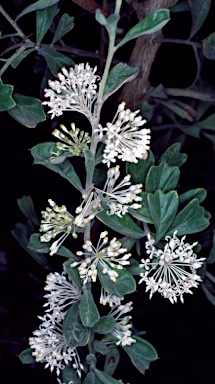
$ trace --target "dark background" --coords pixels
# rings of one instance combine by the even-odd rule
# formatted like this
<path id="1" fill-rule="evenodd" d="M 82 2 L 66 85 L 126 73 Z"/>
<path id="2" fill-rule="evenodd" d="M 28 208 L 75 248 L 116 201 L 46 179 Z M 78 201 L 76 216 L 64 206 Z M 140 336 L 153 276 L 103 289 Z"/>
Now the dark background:
<path id="1" fill-rule="evenodd" d="M 38 215 L 47 205 L 47 198 L 57 199 L 59 205 L 65 201 L 74 201 L 74 189 L 58 176 L 38 165 L 32 165 L 33 161 L 29 150 L 33 145 L 45 141 L 52 141 L 51 131 L 62 122 L 68 125 L 71 121 L 75 121 L 82 129 L 87 129 L 85 121 L 75 114 L 69 113 L 61 119 L 48 120 L 34 129 L 29 129 L 20 125 L 6 113 L 1 113 L 0 167 L 1 186 L 0 190 L 1 196 L 0 281 L 0 383 L 5 384 L 22 383 L 41 384 L 56 383 L 55 375 L 44 369 L 44 364 L 22 365 L 17 355 L 28 346 L 28 338 L 39 325 L 37 316 L 43 314 L 43 289 L 46 275 L 50 271 L 61 271 L 62 258 L 56 256 L 48 257 L 50 267 L 45 271 L 21 248 L 11 234 L 17 222 L 25 222 L 25 218 L 19 210 L 16 200 L 24 195 L 31 195 Z M 115 377 L 122 379 L 124 383 L 169 384 L 187 384 L 200 383 L 211 384 L 215 382 L 215 333 L 214 329 L 215 319 L 215 308 L 206 298 L 201 288 L 193 289 L 193 296 L 185 294 L 185 303 L 173 304 L 156 294 L 149 300 L 143 283 L 138 289 L 138 294 L 131 297 L 134 302 L 133 320 L 135 328 L 146 331 L 145 337 L 157 350 L 159 359 L 151 365 L 145 376 L 138 373 L 123 353 Z M 204 206 L 212 213 L 211 226 L 214 222 L 214 183 L 215 177 L 214 148 L 212 143 L 204 137 L 200 139 L 187 138 L 175 130 L 169 140 L 167 132 L 152 132 L 152 149 L 157 157 L 167 148 L 168 144 L 181 141 L 183 152 L 188 153 L 188 160 L 181 170 L 180 189 L 185 191 L 191 188 L 203 187 L 209 192 Z M 190 47 L 164 44 L 160 48 L 152 69 L 150 81 L 155 86 L 161 83 L 165 86 L 174 87 L 187 87 L 192 81 L 196 65 Z M 61 10 L 75 16 L 75 25 L 72 36 L 72 44 L 78 48 L 93 51 L 98 50 L 99 40 L 98 27 L 94 20 L 94 16 L 69 1 L 63 1 Z M 35 68 L 35 56 L 20 65 L 16 70 L 10 69 L 4 74 L 3 81 L 14 85 L 17 92 L 31 96 L 40 97 L 41 72 L 39 62 Z M 164 30 L 165 35 L 177 38 L 185 38 L 189 35 L 190 21 L 189 13 L 172 15 L 172 20 Z M 0 1 L 11 16 L 18 14 L 30 1 L 10 1 Z M 215 63 L 206 59 L 202 71 L 202 78 L 214 86 Z M 211 11 L 200 34 L 205 37 L 213 30 L 214 6 Z M 32 32 L 32 26 L 35 21 L 33 13 L 20 19 L 20 25 L 27 32 Z M 205 231 L 208 237 L 201 255 L 207 258 L 211 245 L 211 235 L 209 231 Z M 132 43 L 123 50 L 119 59 L 127 61 L 132 49 Z M 105 119 L 112 107 L 112 100 L 104 109 Z M 1 16 L 3 31 L 9 27 Z M 123 10 L 123 16 L 130 11 L 125 3 Z M 97 64 L 95 59 L 88 59 L 91 65 Z M 122 27 L 126 28 L 126 16 L 122 22 Z M 74 58 L 75 62 L 82 62 L 82 57 Z M 135 15 L 130 14 L 130 21 L 135 20 Z M 210 271 L 215 272 L 212 264 Z"/>

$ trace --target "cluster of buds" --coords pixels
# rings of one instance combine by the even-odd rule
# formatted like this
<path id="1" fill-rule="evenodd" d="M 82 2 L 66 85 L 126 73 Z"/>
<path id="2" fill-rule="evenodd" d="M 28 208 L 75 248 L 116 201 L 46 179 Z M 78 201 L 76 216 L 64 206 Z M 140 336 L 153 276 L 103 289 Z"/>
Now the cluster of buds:
<path id="1" fill-rule="evenodd" d="M 180 240 L 176 235 L 177 231 L 175 231 L 172 238 L 169 236 L 166 237 L 167 244 L 165 245 L 164 250 L 154 248 L 154 241 L 148 234 L 148 240 L 146 243 L 146 252 L 149 256 L 146 260 L 142 259 L 140 266 L 146 270 L 139 275 L 142 277 L 139 283 L 143 281 L 146 283 L 146 291 L 150 291 L 150 299 L 154 292 L 158 291 L 164 297 L 169 299 L 171 303 L 177 302 L 177 297 L 180 297 L 181 302 L 184 302 L 183 297 L 184 292 L 192 294 L 191 288 L 196 288 L 201 280 L 200 276 L 196 274 L 196 269 L 200 268 L 205 258 L 197 259 L 197 255 L 193 252 L 193 248 L 197 245 L 197 242 L 190 244 L 184 242 L 186 235 Z"/>
<path id="2" fill-rule="evenodd" d="M 85 256 L 85 260 L 78 262 L 74 262 L 70 265 L 72 268 L 78 266 L 80 276 L 83 280 L 83 285 L 90 281 L 95 282 L 97 278 L 98 273 L 97 266 L 101 267 L 103 274 L 107 274 L 112 281 L 116 282 L 118 275 L 115 269 L 123 269 L 125 265 L 130 265 L 129 259 L 131 255 L 130 253 L 122 255 L 123 253 L 127 252 L 127 249 L 121 247 L 121 243 L 114 238 L 110 242 L 107 246 L 108 240 L 107 234 L 109 232 L 105 231 L 100 234 L 100 237 L 96 248 L 93 246 L 91 241 L 86 241 L 83 246 L 84 252 L 80 251 L 76 252 L 77 256 Z"/>
<path id="3" fill-rule="evenodd" d="M 56 143 L 56 148 L 59 150 L 68 152 L 75 156 L 79 156 L 80 154 L 81 153 L 85 153 L 88 148 L 88 145 L 91 141 L 91 137 L 90 139 L 89 133 L 82 131 L 81 132 L 79 128 L 76 128 L 74 123 L 72 123 L 71 126 L 72 129 L 69 131 L 62 123 L 60 126 L 63 132 L 57 129 L 54 130 L 52 134 L 57 138 L 64 142 L 63 143 L 59 142 Z"/>

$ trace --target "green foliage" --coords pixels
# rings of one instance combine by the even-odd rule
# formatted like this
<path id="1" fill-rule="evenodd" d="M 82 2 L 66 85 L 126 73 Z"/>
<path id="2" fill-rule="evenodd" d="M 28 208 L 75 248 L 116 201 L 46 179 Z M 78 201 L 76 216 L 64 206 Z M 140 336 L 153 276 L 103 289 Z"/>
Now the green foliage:
<path id="1" fill-rule="evenodd" d="M 122 347 L 129 356 L 134 366 L 135 366 L 143 375 L 148 368 L 149 370 L 150 363 L 158 359 L 157 353 L 153 346 L 147 341 L 137 336 L 131 336 L 137 341 L 130 346 L 128 346 Z"/>
<path id="2" fill-rule="evenodd" d="M 44 109 L 42 105 L 40 100 L 32 97 L 22 95 L 15 93 L 13 96 L 16 103 L 16 105 L 11 109 L 8 112 L 11 116 L 21 124 L 29 128 L 34 128 L 38 125 L 37 124 L 45 120 L 45 116 Z"/>
<path id="3" fill-rule="evenodd" d="M 163 192 L 167 192 L 173 189 L 175 189 L 178 183 L 180 172 L 178 167 L 171 167 L 166 163 L 162 163 L 158 166 L 152 166 L 149 171 L 146 178 L 145 188 L 146 192 L 154 193 L 158 190 L 162 190 Z"/>
<path id="4" fill-rule="evenodd" d="M 52 44 L 54 44 L 58 41 L 69 32 L 73 29 L 74 25 L 74 17 L 69 16 L 66 12 L 65 14 L 62 15 L 57 26 L 53 39 Z"/>
<path id="5" fill-rule="evenodd" d="M 72 382 L 74 384 L 81 384 L 81 379 L 77 374 L 76 370 L 73 368 L 71 364 L 70 365 L 66 365 L 64 369 L 62 371 L 62 376 L 63 382 L 64 384 L 68 384 Z"/>
<path id="6" fill-rule="evenodd" d="M 36 11 L 36 43 L 39 44 L 40 44 L 43 39 L 45 35 L 49 29 L 56 14 L 58 9 L 57 4 L 53 4 L 53 5 L 49 7 L 44 9 L 40 9 Z"/>
<path id="7" fill-rule="evenodd" d="M 124 63 L 120 63 L 113 67 L 109 73 L 107 81 L 105 86 L 104 93 L 104 100 L 105 100 L 111 95 L 117 91 L 122 85 L 128 82 L 133 80 L 138 74 L 139 70 L 138 68 L 133 68 Z"/>
<path id="8" fill-rule="evenodd" d="M 92 327 L 99 321 L 100 317 L 99 312 L 95 303 L 94 300 L 93 296 L 91 292 L 87 290 L 85 290 L 81 298 L 79 309 L 79 312 L 82 324 L 86 327 Z"/>
<path id="9" fill-rule="evenodd" d="M 35 211 L 34 205 L 31 197 L 29 196 L 24 196 L 21 198 L 17 199 L 17 203 L 19 208 L 26 218 L 32 221 L 35 225 L 39 225 L 40 223 Z"/>
<path id="10" fill-rule="evenodd" d="M 33 48 L 29 48 L 22 52 L 13 60 L 11 64 L 12 68 L 16 69 L 21 62 L 31 53 L 34 52 L 35 49 Z"/>
<path id="11" fill-rule="evenodd" d="M 115 379 L 111 377 L 108 373 L 101 371 L 97 369 L 95 369 L 95 373 L 98 379 L 104 384 L 123 384 L 122 382 Z"/>
<path id="12" fill-rule="evenodd" d="M 135 210 L 131 208 L 129 208 L 129 212 L 132 216 L 141 221 L 147 223 L 151 223 L 153 222 L 150 211 L 148 201 L 148 194 L 147 192 L 143 192 L 139 194 L 142 199 L 141 203 L 142 207 L 139 209 Z"/>
<path id="13" fill-rule="evenodd" d="M 211 250 L 207 259 L 207 264 L 211 264 L 215 262 L 215 229 L 213 229 L 213 245 Z"/>
<path id="14" fill-rule="evenodd" d="M 52 49 L 46 48 L 39 48 L 38 50 L 38 54 L 42 56 L 43 56 L 46 61 L 48 67 L 52 74 L 56 76 L 62 67 L 71 67 L 74 65 L 74 61 L 67 56 Z"/>
<path id="15" fill-rule="evenodd" d="M 187 155 L 179 152 L 181 147 L 180 143 L 176 143 L 167 148 L 167 149 L 162 155 L 158 161 L 158 165 L 159 164 L 163 162 L 167 163 L 170 167 L 172 166 L 176 166 L 180 167 L 181 166 L 185 163 L 187 159 Z"/>
<path id="16" fill-rule="evenodd" d="M 143 185 L 145 182 L 146 176 L 150 168 L 154 163 L 154 156 L 152 152 L 150 150 L 148 153 L 148 156 L 146 160 L 139 160 L 138 163 L 132 163 L 126 162 L 126 172 L 131 175 L 131 179 L 134 184 L 142 183 Z"/>
<path id="17" fill-rule="evenodd" d="M 72 282 L 76 285 L 78 289 L 80 289 L 82 288 L 82 284 L 78 269 L 77 267 L 70 267 L 71 263 L 71 261 L 69 258 L 63 265 L 63 267 L 66 272 L 70 278 Z"/>
<path id="18" fill-rule="evenodd" d="M 87 173 L 86 184 L 88 185 L 90 184 L 93 178 L 94 171 L 95 167 L 95 159 L 91 151 L 90 150 L 86 150 L 85 154 L 84 152 L 85 159 L 86 175 Z"/>
<path id="19" fill-rule="evenodd" d="M 206 197 L 206 190 L 202 188 L 197 188 L 188 191 L 179 196 L 179 203 L 180 205 L 183 204 L 190 202 L 193 199 L 197 197 L 200 203 L 204 201 Z"/>
<path id="20" fill-rule="evenodd" d="M 26 349 L 19 354 L 19 359 L 21 360 L 22 364 L 30 364 L 35 363 L 35 359 L 32 355 L 32 350 L 33 349 L 30 348 Z"/>
<path id="21" fill-rule="evenodd" d="M 16 103 L 12 96 L 13 90 L 13 89 L 12 85 L 7 84 L 3 84 L 2 80 L 0 78 L 0 112 L 5 111 L 7 111 L 12 108 L 16 105 Z"/>
<path id="22" fill-rule="evenodd" d="M 208 58 L 208 59 L 215 60 L 215 34 L 213 31 L 208 37 L 203 40 L 203 52 L 204 56 Z"/>
<path id="23" fill-rule="evenodd" d="M 104 371 L 110 375 L 112 376 L 114 373 L 116 369 L 120 359 L 120 354 L 118 349 L 116 348 L 110 348 L 106 356 L 105 364 L 104 367 Z"/>
<path id="24" fill-rule="evenodd" d="M 93 373 L 92 371 L 88 373 L 83 383 L 84 384 L 101 384 L 102 382 L 96 377 L 94 371 Z"/>
<path id="25" fill-rule="evenodd" d="M 95 340 L 93 344 L 94 348 L 96 351 L 97 352 L 98 352 L 103 355 L 106 355 L 108 352 L 108 348 L 106 344 L 100 341 L 96 340 Z"/>
<path id="26" fill-rule="evenodd" d="M 192 22 L 192 28 L 190 37 L 193 37 L 203 24 L 207 16 L 210 9 L 211 1 L 212 0 L 194 0 L 190 1 L 191 6 Z"/>
<path id="27" fill-rule="evenodd" d="M 116 282 L 114 282 L 110 279 L 108 275 L 102 273 L 103 268 L 98 264 L 98 267 L 97 265 L 99 279 L 101 284 L 106 291 L 119 297 L 122 297 L 127 294 L 134 292 L 136 288 L 136 284 L 134 279 L 132 275 L 126 270 L 125 269 L 121 270 L 117 270 L 118 276 L 116 280 Z"/>
<path id="28" fill-rule="evenodd" d="M 34 3 L 30 5 L 25 8 L 20 13 L 16 18 L 15 20 L 17 21 L 19 18 L 31 12 L 44 9 L 54 5 L 55 4 L 59 2 L 59 0 L 39 0 Z"/>
<path id="29" fill-rule="evenodd" d="M 79 346 L 83 346 L 87 344 L 90 335 L 89 328 L 86 327 L 82 324 L 79 313 L 79 303 L 77 302 L 73 304 L 72 304 L 65 316 L 63 323 L 63 334 L 65 338 L 66 343 L 72 348 L 75 348 Z"/>
<path id="30" fill-rule="evenodd" d="M 155 32 L 163 27 L 170 19 L 168 10 L 161 8 L 151 13 L 145 18 L 136 25 L 130 29 L 130 30 L 124 37 L 116 47 L 116 49 L 117 49 L 129 41 L 142 35 L 146 34 L 150 34 Z"/>
<path id="31" fill-rule="evenodd" d="M 100 318 L 98 322 L 94 325 L 93 330 L 95 332 L 101 334 L 106 334 L 110 333 L 113 329 L 116 323 L 115 319 L 112 317 L 108 316 L 104 316 Z"/>

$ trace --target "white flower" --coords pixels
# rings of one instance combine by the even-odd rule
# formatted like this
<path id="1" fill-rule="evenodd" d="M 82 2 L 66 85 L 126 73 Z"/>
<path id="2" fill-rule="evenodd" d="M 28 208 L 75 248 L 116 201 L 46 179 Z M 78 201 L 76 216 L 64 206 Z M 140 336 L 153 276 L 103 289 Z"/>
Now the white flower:
<path id="1" fill-rule="evenodd" d="M 113 307 L 109 313 L 109 316 L 113 317 L 116 321 L 116 323 L 113 330 L 111 331 L 111 335 L 118 340 L 116 342 L 110 337 L 107 335 L 103 340 L 106 344 L 110 344 L 115 343 L 116 345 L 120 345 L 124 346 L 129 345 L 136 342 L 136 340 L 131 337 L 132 335 L 130 328 L 132 328 L 132 324 L 128 322 L 130 321 L 132 317 L 130 316 L 122 316 L 124 315 L 132 310 L 132 302 L 129 302 L 129 303 L 115 307 Z"/>
<path id="2" fill-rule="evenodd" d="M 175 231 L 172 238 L 168 236 L 165 238 L 167 242 L 163 250 L 153 247 L 154 241 L 148 234 L 148 240 L 146 243 L 146 253 L 150 256 L 145 261 L 143 258 L 141 266 L 146 271 L 140 274 L 142 278 L 139 282 L 140 284 L 143 280 L 146 284 L 146 291 L 150 291 L 150 299 L 154 292 L 158 291 L 164 297 L 169 299 L 171 303 L 177 302 L 177 297 L 180 297 L 181 302 L 184 302 L 183 295 L 184 293 L 188 293 L 192 294 L 191 288 L 196 288 L 201 280 L 200 276 L 196 274 L 196 269 L 200 268 L 205 258 L 197 259 L 197 255 L 193 251 L 193 247 L 197 246 L 197 242 L 190 244 L 184 242 L 186 235 L 181 240 L 175 236 L 178 231 Z"/>
<path id="3" fill-rule="evenodd" d="M 124 297 L 119 297 L 115 295 L 111 294 L 109 294 L 102 286 L 101 291 L 100 300 L 100 304 L 105 305 L 108 303 L 110 307 L 117 306 L 121 305 L 121 301 L 124 300 Z"/>
<path id="4" fill-rule="evenodd" d="M 127 252 L 127 249 L 121 248 L 121 244 L 115 237 L 110 241 L 109 245 L 105 245 L 108 243 L 107 231 L 105 231 L 100 234 L 100 237 L 96 248 L 93 246 L 91 241 L 86 241 L 83 246 L 84 252 L 80 251 L 75 253 L 79 256 L 85 256 L 84 260 L 79 262 L 75 262 L 70 265 L 72 267 L 79 265 L 78 269 L 80 276 L 83 280 L 83 285 L 90 281 L 95 282 L 97 278 L 98 273 L 97 268 L 98 264 L 102 269 L 102 273 L 107 274 L 112 281 L 115 282 L 119 274 L 114 269 L 123 269 L 124 266 L 130 264 L 129 259 L 131 255 L 130 253 L 122 255 L 123 253 Z"/>
<path id="5" fill-rule="evenodd" d="M 125 102 L 122 102 L 118 107 L 117 112 L 111 124 L 109 121 L 104 129 L 100 124 L 97 130 L 101 139 L 102 135 L 106 146 L 104 150 L 103 159 L 103 163 L 107 163 L 108 168 L 112 162 L 116 162 L 116 158 L 126 161 L 136 163 L 138 162 L 138 159 L 147 159 L 147 150 L 149 150 L 150 136 L 150 129 L 144 128 L 139 131 L 139 127 L 145 124 L 147 120 L 143 120 L 141 116 L 137 116 L 139 112 L 138 110 L 132 113 L 130 109 L 125 109 Z"/>
<path id="6" fill-rule="evenodd" d="M 64 111 L 75 111 L 79 112 L 83 114 L 89 119 L 91 119 L 92 113 L 92 109 L 93 105 L 97 98 L 97 87 L 96 82 L 100 79 L 98 75 L 95 75 L 97 68 L 91 68 L 87 62 L 86 66 L 83 62 L 75 65 L 74 68 L 69 68 L 69 70 L 63 67 L 61 71 L 58 75 L 58 80 L 53 81 L 49 80 L 48 84 L 49 84 L 50 89 L 45 89 L 45 97 L 51 100 L 47 102 L 43 102 L 44 105 L 48 105 L 51 110 L 47 113 L 52 113 L 51 118 L 62 115 Z"/>
<path id="7" fill-rule="evenodd" d="M 101 190 L 95 187 L 95 189 L 98 193 L 102 204 L 106 205 L 110 208 L 109 215 L 115 214 L 119 217 L 121 217 L 128 212 L 128 208 L 138 209 L 142 207 L 142 205 L 137 203 L 142 201 L 142 198 L 138 194 L 142 192 L 142 184 L 131 185 L 130 179 L 131 177 L 129 174 L 125 176 L 121 182 L 117 185 L 115 185 L 117 180 L 120 176 L 120 168 L 117 164 L 117 166 L 109 169 L 107 173 L 107 179 L 105 184 L 103 190 Z"/>
<path id="8" fill-rule="evenodd" d="M 47 303 L 43 306 L 48 308 L 45 312 L 55 311 L 55 313 L 64 311 L 64 309 L 73 303 L 79 301 L 81 297 L 81 292 L 72 282 L 67 280 L 64 271 L 61 275 L 57 272 L 49 274 L 46 279 L 46 286 L 43 290 L 51 292 L 43 296 L 47 299 Z"/>
<path id="9" fill-rule="evenodd" d="M 51 314 L 45 314 L 45 316 L 39 318 L 42 322 L 38 330 L 34 331 L 33 334 L 34 336 L 29 338 L 30 347 L 34 350 L 32 354 L 35 358 L 37 362 L 46 362 L 45 368 L 50 367 L 51 372 L 55 369 L 58 376 L 61 370 L 65 368 L 65 364 L 68 364 L 69 362 L 73 362 L 72 366 L 77 372 L 80 377 L 81 375 L 81 369 L 83 369 L 77 350 L 71 348 L 67 345 L 63 336 L 62 329 L 62 321 L 64 316 L 61 312 L 61 318 L 58 313 L 54 312 Z"/>
<path id="10" fill-rule="evenodd" d="M 93 219 L 100 210 L 101 208 L 100 204 L 100 200 L 97 195 L 93 190 L 92 192 L 92 186 L 87 194 L 84 190 L 82 196 L 83 200 L 80 206 L 76 208 L 75 213 L 79 215 L 77 215 L 74 220 L 74 224 L 80 227 L 85 227 L 86 224 Z"/>
<path id="11" fill-rule="evenodd" d="M 40 237 L 41 242 L 48 242 L 53 239 L 59 234 L 63 232 L 63 235 L 51 245 L 50 250 L 50 256 L 57 252 L 60 246 L 71 232 L 74 238 L 78 237 L 75 232 L 74 223 L 74 217 L 69 213 L 64 205 L 60 207 L 56 205 L 56 204 L 53 200 L 49 199 L 48 201 L 51 207 L 47 207 L 45 211 L 41 211 L 43 219 L 41 221 L 41 225 L 39 231 L 46 233 Z"/>
<path id="12" fill-rule="evenodd" d="M 67 129 L 62 123 L 60 126 L 61 128 L 64 133 L 63 133 L 57 129 L 54 130 L 52 134 L 57 138 L 64 142 L 65 143 L 57 142 L 56 145 L 57 149 L 69 152 L 73 155 L 75 156 L 79 156 L 82 151 L 83 153 L 88 149 L 88 145 L 91 141 L 91 139 L 88 133 L 80 130 L 79 128 L 76 128 L 74 123 L 72 123 L 71 126 L 72 129 L 69 132 Z"/>

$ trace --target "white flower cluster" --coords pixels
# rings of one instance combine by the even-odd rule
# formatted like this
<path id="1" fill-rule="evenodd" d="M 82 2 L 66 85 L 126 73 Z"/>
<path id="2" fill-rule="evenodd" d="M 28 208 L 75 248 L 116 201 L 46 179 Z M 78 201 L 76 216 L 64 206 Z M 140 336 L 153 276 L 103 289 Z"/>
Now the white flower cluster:
<path id="1" fill-rule="evenodd" d="M 91 141 L 91 139 L 88 133 L 80 130 L 79 128 L 76 128 L 74 123 L 72 123 L 71 126 L 72 129 L 69 131 L 62 123 L 60 126 L 63 132 L 57 129 L 54 130 L 52 134 L 57 138 L 64 142 L 63 143 L 59 142 L 56 143 L 56 147 L 57 149 L 69 152 L 75 156 L 79 156 L 81 152 L 83 153 L 88 149 L 88 145 Z"/>
<path id="2" fill-rule="evenodd" d="M 133 309 L 132 306 L 133 303 L 130 301 L 124 305 L 116 306 L 118 307 L 113 307 L 109 313 L 109 316 L 113 317 L 116 321 L 114 328 L 111 333 L 112 336 L 117 339 L 117 341 L 113 341 L 113 339 L 107 335 L 103 340 L 106 344 L 110 344 L 114 343 L 117 345 L 126 346 L 130 346 L 131 344 L 136 342 L 136 340 L 130 336 L 132 336 L 132 330 L 131 332 L 132 324 L 128 322 L 130 321 L 132 317 L 130 316 L 122 316 L 129 312 Z"/>
<path id="3" fill-rule="evenodd" d="M 79 300 L 81 293 L 71 282 L 67 281 L 64 272 L 61 276 L 59 273 L 50 273 L 47 278 L 47 284 L 45 289 L 51 292 L 45 296 L 48 300 L 47 304 L 44 305 L 49 307 L 46 311 L 47 313 L 43 317 L 39 316 L 38 317 L 42 322 L 39 327 L 39 329 L 33 332 L 33 337 L 29 337 L 29 345 L 33 350 L 32 354 L 35 358 L 37 362 L 46 362 L 45 368 L 50 367 L 51 372 L 55 369 L 58 376 L 63 368 L 64 369 L 66 364 L 72 361 L 72 366 L 76 371 L 80 378 L 81 374 L 81 369 L 83 369 L 77 350 L 68 346 L 65 341 L 62 330 L 62 323 L 66 312 L 62 312 L 66 307 Z"/>
<path id="4" fill-rule="evenodd" d="M 197 255 L 193 251 L 193 249 L 198 243 L 189 244 L 184 242 L 186 235 L 180 240 L 176 235 L 177 231 L 175 231 L 172 238 L 168 236 L 165 238 L 167 242 L 163 250 L 153 247 L 154 241 L 148 234 L 148 240 L 146 243 L 146 253 L 150 256 L 146 260 L 142 259 L 140 266 L 146 270 L 139 275 L 143 278 L 139 282 L 140 284 L 143 280 L 146 284 L 146 291 L 150 291 L 150 299 L 156 290 L 164 297 L 170 300 L 171 304 L 177 302 L 177 297 L 180 297 L 181 302 L 184 303 L 183 294 L 188 293 L 192 294 L 191 288 L 196 288 L 201 280 L 200 276 L 196 274 L 196 269 L 200 268 L 205 258 L 197 259 Z"/>
<path id="5" fill-rule="evenodd" d="M 109 293 L 102 287 L 101 287 L 100 304 L 104 305 L 109 304 L 110 307 L 117 306 L 121 305 L 121 301 L 124 300 L 124 297 L 119 297 L 115 295 Z"/>
<path id="6" fill-rule="evenodd" d="M 116 162 L 116 158 L 133 163 L 137 163 L 139 159 L 147 159 L 147 150 L 149 150 L 150 136 L 150 129 L 144 128 L 139 131 L 139 127 L 143 126 L 147 121 L 140 116 L 137 116 L 139 112 L 138 110 L 133 112 L 129 109 L 125 109 L 125 102 L 122 102 L 118 107 L 116 114 L 112 122 L 108 122 L 104 128 L 99 124 L 97 131 L 99 133 L 99 137 L 105 142 L 105 147 L 103 157 L 103 163 L 107 163 L 108 168 L 112 162 Z"/>
<path id="7" fill-rule="evenodd" d="M 105 184 L 103 190 L 101 190 L 95 187 L 95 190 L 99 193 L 99 197 L 100 197 L 104 205 L 106 205 L 110 208 L 109 215 L 116 215 L 119 217 L 121 217 L 128 212 L 128 208 L 137 209 L 141 208 L 141 204 L 137 203 L 143 201 L 141 197 L 136 195 L 142 192 L 142 184 L 131 185 L 130 179 L 131 177 L 129 174 L 125 176 L 121 182 L 117 185 L 115 185 L 120 176 L 120 168 L 118 164 L 117 166 L 109 169 L 107 173 L 107 179 Z"/>
<path id="8" fill-rule="evenodd" d="M 57 252 L 59 248 L 68 235 L 71 233 L 75 239 L 77 236 L 75 232 L 74 225 L 74 218 L 67 210 L 65 205 L 61 206 L 62 207 L 57 206 L 53 200 L 49 199 L 48 201 L 51 207 L 46 207 L 46 211 L 42 211 L 42 218 L 40 227 L 39 232 L 46 232 L 40 238 L 41 242 L 48 242 L 53 239 L 58 235 L 63 232 L 63 235 L 57 240 L 53 242 L 50 248 L 50 256 Z"/>
<path id="9" fill-rule="evenodd" d="M 112 281 L 115 282 L 118 276 L 116 269 L 123 269 L 125 265 L 130 265 L 129 259 L 132 253 L 125 254 L 122 256 L 123 253 L 127 252 L 127 249 L 121 247 L 121 243 L 114 237 L 107 246 L 108 240 L 107 234 L 109 232 L 105 231 L 100 234 L 100 237 L 96 248 L 93 246 L 91 241 L 87 241 L 83 246 L 84 251 L 79 251 L 75 253 L 79 256 L 85 256 L 85 260 L 78 262 L 74 262 L 69 266 L 72 268 L 78 266 L 80 276 L 83 280 L 83 285 L 90 281 L 95 282 L 98 274 L 97 267 L 100 266 L 103 274 L 107 274 Z"/>
<path id="10" fill-rule="evenodd" d="M 48 101 L 42 104 L 47 105 L 50 107 L 51 118 L 62 115 L 64 111 L 76 111 L 85 115 L 89 120 L 92 115 L 92 109 L 93 105 L 97 98 L 97 86 L 96 82 L 100 79 L 98 75 L 95 75 L 97 68 L 91 68 L 88 63 L 86 65 L 82 63 L 74 66 L 74 68 L 70 68 L 69 71 L 65 68 L 62 68 L 62 73 L 58 73 L 58 80 L 53 81 L 49 80 L 48 84 L 50 88 L 45 90 L 45 97 L 51 99 Z"/>

